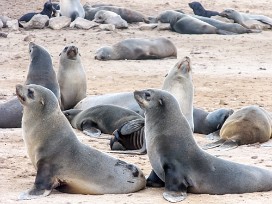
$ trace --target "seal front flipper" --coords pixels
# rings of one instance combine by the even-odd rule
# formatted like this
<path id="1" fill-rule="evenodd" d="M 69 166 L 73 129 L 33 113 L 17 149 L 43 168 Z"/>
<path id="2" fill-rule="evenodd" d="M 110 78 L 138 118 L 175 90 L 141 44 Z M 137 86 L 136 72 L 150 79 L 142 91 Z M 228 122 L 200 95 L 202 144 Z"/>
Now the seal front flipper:
<path id="1" fill-rule="evenodd" d="M 83 133 L 88 136 L 93 137 L 99 137 L 101 135 L 101 131 L 98 129 L 94 127 L 86 127 L 83 129 Z"/>
<path id="2" fill-rule="evenodd" d="M 219 150 L 225 150 L 225 151 L 233 149 L 238 147 L 239 145 L 237 141 L 230 140 L 226 140 L 219 148 Z"/>
<path id="3" fill-rule="evenodd" d="M 219 136 L 220 130 L 218 130 L 216 131 L 211 133 L 207 135 L 206 136 L 207 139 L 212 140 L 219 140 L 220 138 L 220 134 Z"/>
<path id="4" fill-rule="evenodd" d="M 207 144 L 202 147 L 202 149 L 207 150 L 205 149 L 210 149 L 221 146 L 222 145 L 223 145 L 226 140 L 225 139 L 221 139 L 217 141 L 212 143 Z"/>
<path id="5" fill-rule="evenodd" d="M 37 165 L 37 173 L 34 185 L 31 189 L 27 191 L 20 194 L 18 198 L 20 200 L 26 200 L 35 199 L 40 197 L 44 197 L 49 195 L 53 189 L 60 185 L 57 179 L 53 177 L 53 173 L 52 164 L 47 163 L 49 162 L 39 161 Z"/>
<path id="6" fill-rule="evenodd" d="M 134 119 L 136 120 L 132 120 L 128 122 L 121 127 L 120 132 L 123 135 L 127 135 L 137 131 L 144 126 L 144 119 Z"/>
<path id="7" fill-rule="evenodd" d="M 163 194 L 164 199 L 165 199 L 170 202 L 179 202 L 183 200 L 187 197 L 187 188 L 189 185 L 190 184 L 186 181 L 185 177 L 183 177 L 181 172 L 177 171 L 176 166 L 171 164 L 166 164 L 164 165 L 165 179 L 165 190 L 166 190 Z"/>
<path id="8" fill-rule="evenodd" d="M 152 170 L 149 176 L 146 181 L 146 186 L 151 187 L 156 187 L 156 188 L 160 187 L 164 187 L 165 185 L 165 184 L 157 175 L 154 171 L 155 170 Z"/>

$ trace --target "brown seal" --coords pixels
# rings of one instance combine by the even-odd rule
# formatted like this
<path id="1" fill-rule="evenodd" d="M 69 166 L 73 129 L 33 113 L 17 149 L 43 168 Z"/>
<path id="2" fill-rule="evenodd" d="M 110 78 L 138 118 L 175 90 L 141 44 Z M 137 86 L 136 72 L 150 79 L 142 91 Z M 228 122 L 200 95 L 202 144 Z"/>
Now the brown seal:
<path id="1" fill-rule="evenodd" d="M 19 197 L 20 200 L 31 199 L 49 195 L 54 188 L 62 192 L 68 193 L 89 194 L 104 194 L 129 193 L 141 190 L 146 186 L 145 178 L 141 170 L 135 166 L 114 158 L 82 143 L 78 140 L 71 126 L 61 110 L 56 97 L 49 89 L 38 85 L 16 85 L 16 93 L 24 108 L 22 123 L 24 141 L 31 161 L 37 171 L 35 182 L 32 188 L 26 192 L 22 193 Z"/>

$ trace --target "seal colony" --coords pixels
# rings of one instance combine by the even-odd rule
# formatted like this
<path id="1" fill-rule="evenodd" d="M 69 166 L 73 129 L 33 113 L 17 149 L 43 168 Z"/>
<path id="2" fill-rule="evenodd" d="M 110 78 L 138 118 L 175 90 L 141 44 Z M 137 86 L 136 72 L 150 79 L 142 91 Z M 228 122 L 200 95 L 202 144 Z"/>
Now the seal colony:
<path id="1" fill-rule="evenodd" d="M 60 109 L 58 101 L 54 94 L 48 89 L 38 85 L 16 85 L 16 92 L 17 96 L 24 108 L 22 123 L 24 141 L 31 161 L 37 171 L 35 182 L 32 188 L 26 192 L 20 194 L 19 200 L 27 200 L 41 197 L 49 195 L 54 188 L 62 192 L 69 193 L 87 194 L 128 193 L 138 191 L 144 188 L 146 183 L 145 178 L 141 170 L 135 166 L 114 158 L 82 143 L 78 140 L 72 128 Z"/>
<path id="2" fill-rule="evenodd" d="M 152 172 L 147 180 L 147 185 L 155 187 L 161 186 L 165 186 L 165 191 L 162 197 L 171 202 L 178 202 L 184 200 L 187 196 L 187 192 L 192 193 L 222 194 L 245 193 L 264 191 L 268 191 L 272 190 L 272 172 L 267 170 L 252 166 L 236 163 L 221 159 L 211 155 L 199 148 L 193 137 L 191 129 L 187 121 L 179 109 L 179 105 L 176 99 L 169 93 L 163 90 L 149 89 L 148 90 L 136 91 L 134 93 L 135 98 L 139 104 L 145 111 L 145 128 L 147 153 L 152 167 Z"/>

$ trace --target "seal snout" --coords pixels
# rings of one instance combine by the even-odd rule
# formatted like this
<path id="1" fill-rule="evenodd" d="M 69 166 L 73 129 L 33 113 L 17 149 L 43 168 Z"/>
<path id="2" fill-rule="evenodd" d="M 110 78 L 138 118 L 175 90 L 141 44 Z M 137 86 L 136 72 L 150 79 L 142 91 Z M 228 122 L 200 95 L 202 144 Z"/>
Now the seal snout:
<path id="1" fill-rule="evenodd" d="M 70 46 L 67 51 L 67 56 L 70 58 L 75 58 L 77 56 L 78 52 L 78 48 L 75 46 Z"/>
<path id="2" fill-rule="evenodd" d="M 16 86 L 16 94 L 18 98 L 21 103 L 25 102 L 26 99 L 24 95 L 23 94 L 23 86 L 19 84 L 17 85 Z"/>

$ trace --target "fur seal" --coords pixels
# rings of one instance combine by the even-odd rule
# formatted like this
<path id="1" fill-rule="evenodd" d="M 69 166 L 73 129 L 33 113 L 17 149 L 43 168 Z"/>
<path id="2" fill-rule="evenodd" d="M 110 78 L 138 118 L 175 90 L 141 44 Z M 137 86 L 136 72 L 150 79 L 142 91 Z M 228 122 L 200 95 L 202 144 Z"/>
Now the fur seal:
<path id="1" fill-rule="evenodd" d="M 142 127 L 144 123 L 144 118 L 138 114 L 133 111 L 118 106 L 112 105 L 98 105 L 82 111 L 83 110 L 73 109 L 67 110 L 63 112 L 64 114 L 71 124 L 73 128 L 83 131 L 87 135 L 97 137 L 102 133 L 107 134 L 112 134 L 116 130 L 120 128 L 123 134 L 129 134 L 132 132 L 136 131 Z"/>
<path id="2" fill-rule="evenodd" d="M 193 114 L 194 126 L 194 133 L 205 134 L 207 134 L 206 135 L 214 132 L 220 130 L 222 126 L 226 120 L 233 112 L 233 110 L 231 109 L 226 109 L 224 108 L 218 109 L 210 113 L 198 108 L 194 108 Z"/>
<path id="3" fill-rule="evenodd" d="M 102 95 L 88 96 L 79 102 L 74 108 L 74 109 L 78 109 L 83 110 L 99 105 L 115 105 L 120 106 L 124 108 L 126 108 L 135 112 L 142 116 L 144 116 L 144 112 L 143 111 L 135 100 L 132 92 L 122 92 L 120 93 L 113 93 Z"/>
<path id="4" fill-rule="evenodd" d="M 179 105 L 176 99 L 168 92 L 162 90 L 148 89 L 149 90 L 135 91 L 134 94 L 135 98 L 139 104 L 145 111 L 145 129 L 147 153 L 153 169 L 151 175 L 147 180 L 147 186 L 161 186 L 165 185 L 165 191 L 162 197 L 171 202 L 178 202 L 183 200 L 187 197 L 187 192 L 192 193 L 221 194 L 246 193 L 272 190 L 272 172 L 268 170 L 248 165 L 236 163 L 221 159 L 207 153 L 199 147 L 193 137 L 193 134 L 187 121 L 179 109 Z"/>
<path id="5" fill-rule="evenodd" d="M 71 21 L 73 21 L 78 17 L 84 18 L 85 16 L 85 12 L 82 5 L 81 6 L 80 0 L 60 0 L 60 4 L 59 2 L 60 8 L 60 12 L 62 16 L 65 16 L 71 18 Z"/>
<path id="6" fill-rule="evenodd" d="M 62 109 L 66 110 L 74 107 L 81 100 L 86 97 L 87 87 L 87 83 L 86 74 L 83 66 L 81 60 L 80 54 L 77 47 L 73 45 L 69 45 L 71 46 L 66 46 L 60 54 L 59 69 L 57 75 L 58 82 L 60 87 Z"/>
<path id="7" fill-rule="evenodd" d="M 177 58 L 177 49 L 173 43 L 169 40 L 163 37 L 159 37 L 161 38 L 147 39 L 135 38 L 127 39 L 110 46 L 103 47 L 97 50 L 95 55 L 95 59 L 100 60 L 139 60 L 150 59 L 173 58 Z"/>
<path id="8" fill-rule="evenodd" d="M 60 92 L 55 71 L 54 71 L 51 57 L 47 50 L 41 46 L 34 43 L 30 41 L 29 45 L 30 63 L 27 76 L 25 83 L 26 85 L 31 84 L 37 84 L 45 87 L 51 90 L 60 101 Z M 22 114 L 23 108 L 17 98 L 14 98 L 4 103 L 0 104 L 0 115 L 6 116 L 0 120 L 0 128 L 17 128 L 21 127 Z"/>
<path id="9" fill-rule="evenodd" d="M 272 24 L 272 19 L 266 16 L 262 15 L 258 15 L 250 14 L 239 12 L 233 9 L 227 9 L 220 13 L 220 16 L 230 19 L 234 20 L 235 23 L 238 23 L 245 27 L 250 29 L 251 28 L 256 29 L 256 28 L 255 24 L 259 22 L 270 25 L 267 27 L 270 28 L 271 28 Z M 257 24 L 257 30 L 259 27 L 261 28 L 264 26 L 258 26 Z"/>
<path id="10" fill-rule="evenodd" d="M 237 23 L 226 23 L 215 19 L 199 16 L 192 16 L 211 25 L 217 28 L 218 29 L 225 30 L 230 32 L 239 34 L 250 33 L 260 33 L 261 31 L 262 30 L 257 30 L 245 28 L 245 27 Z"/>
<path id="11" fill-rule="evenodd" d="M 206 10 L 201 4 L 202 3 L 196 2 L 190 2 L 192 3 L 188 3 L 189 7 L 192 9 L 193 9 L 194 14 L 196 15 L 211 18 L 209 17 L 213 16 L 219 15 L 219 12 L 215 11 Z"/>
<path id="12" fill-rule="evenodd" d="M 121 16 L 115 13 L 110 11 L 100 10 L 95 14 L 94 21 L 98 23 L 112 24 L 113 25 L 117 28 L 128 28 L 128 26 L 127 22 L 123 19 L 122 20 Z"/>
<path id="13" fill-rule="evenodd" d="M 193 103 L 194 89 L 192 79 L 192 70 L 190 58 L 186 56 L 182 59 L 178 61 L 175 65 L 168 73 L 164 81 L 162 89 L 169 92 L 176 98 L 179 103 L 180 109 L 182 113 L 183 113 L 189 124 L 193 132 L 194 128 L 193 111 Z"/>
<path id="14" fill-rule="evenodd" d="M 85 11 L 85 18 L 88 20 L 94 20 L 94 19 L 96 12 L 101 11 L 99 10 L 104 10 L 113 12 L 121 16 L 121 18 L 125 20 L 128 23 L 142 22 L 146 21 L 147 17 L 140 13 L 136 11 L 122 7 L 114 6 L 105 6 L 93 7 L 87 3 L 83 7 Z"/>
<path id="15" fill-rule="evenodd" d="M 22 123 L 24 141 L 31 161 L 37 171 L 35 182 L 32 188 L 19 196 L 19 200 L 33 199 L 49 195 L 54 188 L 62 192 L 69 193 L 89 194 L 124 193 L 131 193 L 145 188 L 145 178 L 141 170 L 135 166 L 114 158 L 82 143 L 78 140 L 72 128 L 60 109 L 58 101 L 54 94 L 46 88 L 38 85 L 16 85 L 16 93 L 24 108 Z"/>
<path id="16" fill-rule="evenodd" d="M 192 16 L 180 13 L 177 12 L 175 17 L 172 18 L 170 22 L 171 29 L 176 32 L 183 34 L 217 34 L 226 35 L 235 34 L 235 33 L 224 30 L 219 29 L 205 22 L 193 17 Z"/>
<path id="17" fill-rule="evenodd" d="M 51 2 L 52 1 L 49 1 L 45 3 L 42 11 L 39 13 L 34 12 L 28 13 L 19 18 L 18 21 L 21 22 L 19 21 L 29 22 L 34 15 L 39 14 L 48 16 L 48 18 L 51 18 L 54 8 Z"/>
<path id="18" fill-rule="evenodd" d="M 272 136 L 272 119 L 270 114 L 264 109 L 257 106 L 248 106 L 234 112 L 230 117 L 228 117 L 220 130 L 220 140 L 217 141 L 204 146 L 204 149 L 214 148 L 220 146 L 221 149 L 229 149 L 237 147 L 238 145 L 251 144 L 259 142 L 259 143 L 263 143 L 269 140 Z"/>

